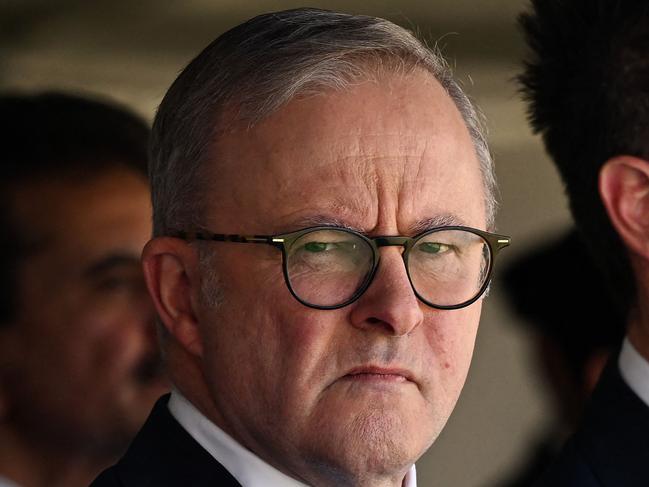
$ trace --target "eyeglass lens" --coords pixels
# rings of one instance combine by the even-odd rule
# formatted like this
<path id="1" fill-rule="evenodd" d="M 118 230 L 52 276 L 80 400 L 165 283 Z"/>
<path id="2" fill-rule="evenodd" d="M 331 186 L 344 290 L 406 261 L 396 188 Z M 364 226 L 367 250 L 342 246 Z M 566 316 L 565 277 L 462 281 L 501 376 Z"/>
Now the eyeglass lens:
<path id="1" fill-rule="evenodd" d="M 308 304 L 324 307 L 338 306 L 349 301 L 366 285 L 371 276 L 376 256 L 370 243 L 354 233 L 335 229 L 320 229 L 301 235 L 286 250 L 286 270 L 291 289 L 298 298 Z M 455 229 L 436 231 L 425 234 L 414 242 L 407 257 L 408 272 L 414 289 L 421 298 L 431 304 L 439 306 L 455 306 L 470 300 L 480 293 L 488 276 L 491 258 L 488 243 L 480 236 L 468 231 Z"/>
<path id="2" fill-rule="evenodd" d="M 455 306 L 470 300 L 480 293 L 485 283 L 490 265 L 490 255 L 488 243 L 479 235 L 463 230 L 444 230 L 425 235 L 416 241 L 408 255 L 408 269 L 413 287 L 424 300 L 437 306 Z"/>

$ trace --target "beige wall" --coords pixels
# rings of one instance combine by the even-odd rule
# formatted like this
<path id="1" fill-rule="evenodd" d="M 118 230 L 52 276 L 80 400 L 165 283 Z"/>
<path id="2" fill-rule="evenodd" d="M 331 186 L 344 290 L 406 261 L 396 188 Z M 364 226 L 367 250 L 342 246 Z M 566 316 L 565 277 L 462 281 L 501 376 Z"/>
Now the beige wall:
<path id="1" fill-rule="evenodd" d="M 187 1 L 47 0 L 6 0 L 0 4 L 0 88 L 71 88 L 103 93 L 131 105 L 149 118 L 178 71 L 203 47 L 222 30 L 256 13 L 300 5 L 291 1 L 191 0 Z M 502 254 L 501 265 L 549 234 L 555 234 L 570 221 L 558 177 L 543 152 L 538 139 L 530 135 L 513 79 L 522 53 L 522 43 L 513 22 L 523 3 L 519 0 L 479 2 L 472 0 L 403 0 L 398 2 L 310 1 L 310 5 L 383 16 L 407 26 L 416 27 L 427 39 L 439 40 L 469 92 L 482 107 L 488 118 L 501 191 L 502 208 L 498 220 L 498 230 L 513 236 L 513 247 Z M 474 363 L 462 398 L 444 433 L 419 465 L 420 486 L 472 487 L 485 485 L 516 463 L 531 438 L 546 424 L 546 402 L 531 368 L 524 333 L 503 305 L 497 282 L 485 306 Z"/>

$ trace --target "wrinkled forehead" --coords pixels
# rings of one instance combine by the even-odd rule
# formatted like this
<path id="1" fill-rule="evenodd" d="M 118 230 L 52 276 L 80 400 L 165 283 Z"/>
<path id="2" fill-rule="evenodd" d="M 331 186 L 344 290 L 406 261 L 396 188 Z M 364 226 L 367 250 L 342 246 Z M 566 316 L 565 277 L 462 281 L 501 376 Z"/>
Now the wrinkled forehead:
<path id="1" fill-rule="evenodd" d="M 380 82 L 365 81 L 344 92 L 331 91 L 315 95 L 298 97 L 255 127 L 222 133 L 215 145 L 215 160 L 209 180 L 220 196 L 210 200 L 213 211 L 232 210 L 232 203 L 241 208 L 255 208 L 261 214 L 268 215 L 271 209 L 279 215 L 300 211 L 300 207 L 317 209 L 323 206 L 340 213 L 356 213 L 362 209 L 370 219 L 378 219 L 377 211 L 412 207 L 415 201 L 423 203 L 437 199 L 457 198 L 461 187 L 471 188 L 480 172 L 474 147 L 461 115 L 450 98 L 436 80 L 428 74 L 393 76 Z"/>

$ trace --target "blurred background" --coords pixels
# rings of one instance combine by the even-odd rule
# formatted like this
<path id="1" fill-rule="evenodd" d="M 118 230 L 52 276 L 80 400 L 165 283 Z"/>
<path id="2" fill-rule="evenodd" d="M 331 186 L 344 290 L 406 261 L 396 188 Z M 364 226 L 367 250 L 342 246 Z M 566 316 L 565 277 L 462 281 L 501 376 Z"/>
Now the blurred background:
<path id="1" fill-rule="evenodd" d="M 531 136 L 513 78 L 517 73 L 525 49 L 514 19 L 526 3 L 519 0 L 492 0 L 482 3 L 470 0 L 320 1 L 303 2 L 271 0 L 191 0 L 179 1 L 137 0 L 0 0 L 0 89 L 42 90 L 51 88 L 102 94 L 129 105 L 150 120 L 162 96 L 179 71 L 212 39 L 231 26 L 262 12 L 306 5 L 384 17 L 418 32 L 427 42 L 439 44 L 468 93 L 475 99 L 487 117 L 500 188 L 501 208 L 498 219 L 498 231 L 513 236 L 513 245 L 503 253 L 498 264 L 501 269 L 518 256 L 560 234 L 571 222 L 561 184 L 537 137 Z M 457 408 L 436 444 L 418 464 L 419 486 L 471 487 L 495 485 L 525 461 L 534 442 L 550 425 L 550 403 L 545 387 L 532 363 L 530 334 L 506 304 L 497 280 L 485 304 L 474 361 Z"/>

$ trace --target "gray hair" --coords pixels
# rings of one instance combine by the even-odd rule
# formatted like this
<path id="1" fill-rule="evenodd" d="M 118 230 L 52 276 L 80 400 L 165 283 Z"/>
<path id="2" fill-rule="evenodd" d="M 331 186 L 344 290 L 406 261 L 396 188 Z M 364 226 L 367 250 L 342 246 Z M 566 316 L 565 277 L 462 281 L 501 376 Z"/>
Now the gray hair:
<path id="1" fill-rule="evenodd" d="M 202 187 L 210 150 L 218 132 L 230 124 L 244 122 L 250 127 L 267 117 L 296 96 L 313 94 L 328 90 L 343 90 L 355 82 L 385 73 L 407 73 L 418 67 L 430 72 L 444 88 L 459 110 L 471 135 L 480 164 L 485 188 L 488 227 L 492 227 L 496 208 L 493 166 L 480 113 L 455 81 L 447 64 L 436 50 L 429 48 L 408 31 L 384 19 L 338 13 L 307 8 L 260 15 L 232 29 L 219 37 L 201 52 L 180 74 L 163 99 L 153 125 L 150 167 L 154 216 L 154 235 L 160 235 L 198 225 L 204 212 L 202 195 L 207 193 L 207 188 Z"/>

